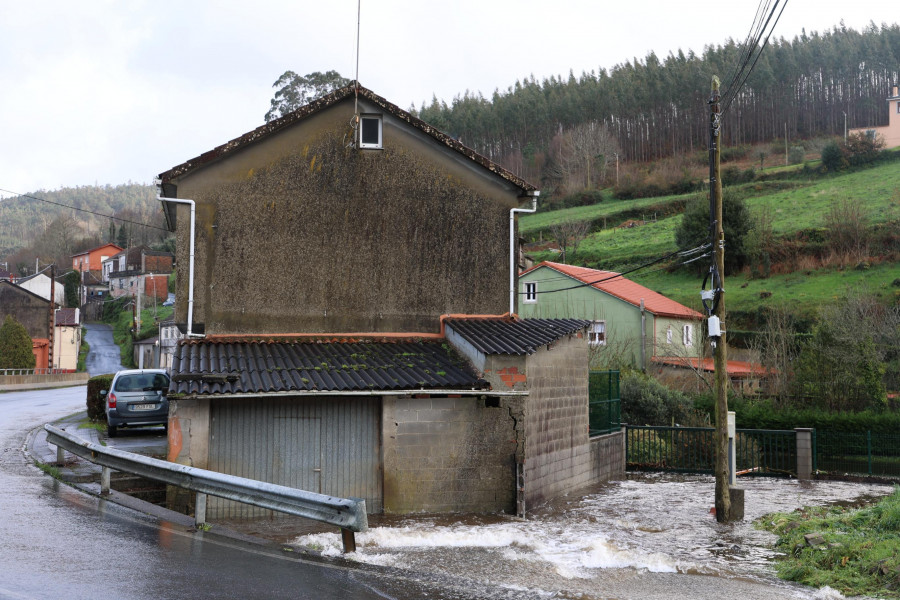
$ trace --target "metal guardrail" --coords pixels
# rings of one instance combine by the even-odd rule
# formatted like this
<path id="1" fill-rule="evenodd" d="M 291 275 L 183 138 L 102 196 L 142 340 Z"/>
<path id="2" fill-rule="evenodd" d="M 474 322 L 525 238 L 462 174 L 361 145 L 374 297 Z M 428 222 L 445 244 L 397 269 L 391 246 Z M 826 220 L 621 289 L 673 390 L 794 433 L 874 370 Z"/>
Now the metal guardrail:
<path id="1" fill-rule="evenodd" d="M 816 430 L 813 435 L 813 469 L 818 471 L 859 474 L 872 476 L 895 477 L 900 476 L 900 434 L 890 434 L 874 432 L 868 430 L 864 433 L 821 431 Z"/>
<path id="2" fill-rule="evenodd" d="M 33 368 L 29 369 L 0 369 L 0 376 L 17 376 L 40 375 L 50 375 L 75 373 L 77 371 L 73 369 L 47 368 Z"/>
<path id="3" fill-rule="evenodd" d="M 57 462 L 63 462 L 63 450 L 84 458 L 103 467 L 101 478 L 101 493 L 109 493 L 109 468 L 130 473 L 197 492 L 195 511 L 195 523 L 205 524 L 206 494 L 315 520 L 341 527 L 345 553 L 355 551 L 355 532 L 364 532 L 368 529 L 365 500 L 356 498 L 344 499 L 183 465 L 94 444 L 46 423 L 47 441 L 57 447 Z"/>

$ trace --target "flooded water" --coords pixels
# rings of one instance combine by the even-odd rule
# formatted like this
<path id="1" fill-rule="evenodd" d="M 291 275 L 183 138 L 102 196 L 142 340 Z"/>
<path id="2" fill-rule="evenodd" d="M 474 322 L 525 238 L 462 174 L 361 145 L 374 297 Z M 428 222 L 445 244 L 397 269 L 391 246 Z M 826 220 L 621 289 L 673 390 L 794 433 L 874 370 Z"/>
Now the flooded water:
<path id="1" fill-rule="evenodd" d="M 683 575 L 698 575 L 695 581 L 721 578 L 782 588 L 785 597 L 813 597 L 813 592 L 778 581 L 774 573 L 774 535 L 755 529 L 752 522 L 767 513 L 791 511 L 802 506 L 867 501 L 892 492 L 891 486 L 825 481 L 804 482 L 767 478 L 741 479 L 738 484 L 745 489 L 746 514 L 743 522 L 719 524 L 710 510 L 714 502 L 714 479 L 710 476 L 658 474 L 632 474 L 627 480 L 605 484 L 581 496 L 570 496 L 531 512 L 525 520 L 509 516 L 429 516 L 372 518 L 370 531 L 357 535 L 358 551 L 349 558 L 366 563 L 424 571 L 437 571 L 485 583 L 531 592 L 541 597 L 590 599 L 612 597 L 644 597 L 644 593 L 623 593 L 616 582 L 649 574 L 678 574 L 678 578 L 658 576 L 659 581 L 689 581 Z M 332 533 L 300 535 L 292 543 L 319 549 L 326 555 L 340 555 L 340 537 Z M 842 597 L 837 594 L 819 592 L 818 597 Z M 688 597 L 677 593 L 670 597 Z"/>

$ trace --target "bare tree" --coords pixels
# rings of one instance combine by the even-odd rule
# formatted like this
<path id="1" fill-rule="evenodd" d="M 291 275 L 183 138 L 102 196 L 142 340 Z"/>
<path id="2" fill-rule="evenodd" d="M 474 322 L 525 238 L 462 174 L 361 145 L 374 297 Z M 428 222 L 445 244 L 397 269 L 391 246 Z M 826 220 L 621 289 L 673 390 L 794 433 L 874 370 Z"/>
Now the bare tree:
<path id="1" fill-rule="evenodd" d="M 760 374 L 767 383 L 767 392 L 778 400 L 784 401 L 791 396 L 794 381 L 793 366 L 799 352 L 793 315 L 786 306 L 774 306 L 767 309 L 765 326 L 758 336 L 751 341 L 751 349 L 759 357 L 764 372 Z"/>
<path id="2" fill-rule="evenodd" d="M 590 233 L 590 221 L 568 221 L 553 224 L 549 228 L 551 234 L 560 246 L 562 253 L 561 262 L 571 264 L 575 259 L 578 247 Z"/>
<path id="3" fill-rule="evenodd" d="M 562 134 L 558 151 L 557 162 L 564 177 L 570 183 L 578 179 L 582 182 L 585 189 L 593 188 L 595 181 L 601 181 L 605 178 L 607 166 L 610 160 L 618 151 L 617 141 L 606 125 L 593 121 L 588 121 L 572 128 Z"/>
<path id="4" fill-rule="evenodd" d="M 858 262 L 864 259 L 868 254 L 868 236 L 870 228 L 869 224 L 870 220 L 868 212 L 860 202 L 845 199 L 834 204 L 825 216 L 826 234 L 833 252 L 839 256 L 842 262 Z"/>

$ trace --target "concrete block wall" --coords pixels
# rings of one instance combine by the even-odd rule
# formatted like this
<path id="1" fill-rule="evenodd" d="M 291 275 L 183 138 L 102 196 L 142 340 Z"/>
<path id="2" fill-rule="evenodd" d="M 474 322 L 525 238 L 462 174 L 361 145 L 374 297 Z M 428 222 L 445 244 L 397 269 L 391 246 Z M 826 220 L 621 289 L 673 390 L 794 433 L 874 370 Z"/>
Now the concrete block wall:
<path id="1" fill-rule="evenodd" d="M 617 432 L 595 437 L 590 439 L 591 469 L 591 483 L 597 483 L 624 478 L 626 465 L 625 446 L 625 431 Z"/>
<path id="2" fill-rule="evenodd" d="M 208 399 L 178 399 L 170 398 L 168 432 L 168 444 L 167 461 L 204 469 L 208 469 L 210 404 Z M 169 485 L 167 489 L 167 508 L 188 515 L 193 511 L 194 493 L 179 487 Z"/>
<path id="3" fill-rule="evenodd" d="M 559 340 L 527 357 L 490 356 L 486 365 L 485 376 L 496 389 L 524 389 L 529 392 L 524 402 L 524 434 L 519 454 L 522 465 L 524 487 L 522 500 L 526 509 L 554 497 L 592 483 L 592 464 L 588 433 L 588 352 L 586 340 L 580 332 Z"/>
<path id="4" fill-rule="evenodd" d="M 385 397 L 383 404 L 384 511 L 388 513 L 435 512 L 513 512 L 516 498 L 515 475 L 517 440 L 515 412 L 521 411 L 519 399 L 485 398 L 479 396 L 455 397 Z"/>

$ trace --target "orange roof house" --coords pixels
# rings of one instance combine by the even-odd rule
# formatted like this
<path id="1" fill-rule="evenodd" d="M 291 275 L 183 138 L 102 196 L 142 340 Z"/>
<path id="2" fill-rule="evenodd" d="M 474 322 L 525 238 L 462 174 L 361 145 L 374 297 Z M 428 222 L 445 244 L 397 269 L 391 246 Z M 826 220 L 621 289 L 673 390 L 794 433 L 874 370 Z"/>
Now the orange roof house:
<path id="1" fill-rule="evenodd" d="M 72 269 L 79 272 L 90 271 L 100 271 L 102 261 L 124 250 L 117 245 L 112 243 L 108 243 L 103 245 L 72 255 Z"/>
<path id="2" fill-rule="evenodd" d="M 618 273 L 551 262 L 543 262 L 521 273 L 519 279 L 518 313 L 523 317 L 546 318 L 575 318 L 593 321 L 590 333 L 590 344 L 596 351 L 592 362 L 597 366 L 605 364 L 631 364 L 645 369 L 652 356 L 699 357 L 702 351 L 699 326 L 704 318 L 702 314 L 642 285 L 625 278 Z"/>

